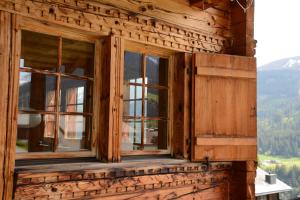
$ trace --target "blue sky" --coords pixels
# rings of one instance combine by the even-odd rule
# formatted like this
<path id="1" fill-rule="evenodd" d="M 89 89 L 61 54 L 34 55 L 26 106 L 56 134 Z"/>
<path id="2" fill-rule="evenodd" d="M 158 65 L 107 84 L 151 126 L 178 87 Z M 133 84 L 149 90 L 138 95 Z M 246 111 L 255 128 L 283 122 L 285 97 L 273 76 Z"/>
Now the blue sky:
<path id="1" fill-rule="evenodd" d="M 258 66 L 268 63 L 272 61 L 287 57 L 300 56 L 300 0 L 256 0 L 255 5 L 255 39 L 258 41 L 256 51 Z"/>

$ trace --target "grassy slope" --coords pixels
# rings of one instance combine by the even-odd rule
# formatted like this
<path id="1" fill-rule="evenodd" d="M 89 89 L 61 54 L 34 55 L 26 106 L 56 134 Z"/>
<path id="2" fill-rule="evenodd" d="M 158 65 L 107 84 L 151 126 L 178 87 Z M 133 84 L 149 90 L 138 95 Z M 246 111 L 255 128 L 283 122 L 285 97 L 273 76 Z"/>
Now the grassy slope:
<path id="1" fill-rule="evenodd" d="M 278 161 L 280 165 L 286 165 L 287 167 L 291 167 L 295 165 L 300 167 L 300 157 L 290 157 L 290 158 L 278 156 L 274 156 L 259 154 L 258 157 L 260 163 L 267 160 L 274 160 Z M 276 164 L 272 164 L 265 166 L 260 166 L 263 167 L 271 167 L 271 168 L 276 166 Z"/>

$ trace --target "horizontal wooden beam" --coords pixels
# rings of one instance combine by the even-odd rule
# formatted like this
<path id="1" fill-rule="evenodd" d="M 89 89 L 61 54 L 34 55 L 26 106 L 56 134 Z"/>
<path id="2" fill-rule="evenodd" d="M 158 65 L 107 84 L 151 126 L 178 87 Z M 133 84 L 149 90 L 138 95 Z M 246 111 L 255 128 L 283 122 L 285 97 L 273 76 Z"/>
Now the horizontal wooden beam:
<path id="1" fill-rule="evenodd" d="M 196 73 L 197 75 L 208 76 L 213 76 L 228 77 L 241 78 L 252 79 L 256 79 L 256 71 L 241 70 L 231 69 L 220 68 L 208 67 L 197 67 L 196 69 Z"/>
<path id="2" fill-rule="evenodd" d="M 201 145 L 208 146 L 212 145 L 215 146 L 251 146 L 255 146 L 257 143 L 257 139 L 255 138 L 215 138 L 201 137 L 197 137 L 196 140 L 196 145 L 203 146 Z"/>
<path id="3" fill-rule="evenodd" d="M 204 10 L 217 5 L 220 3 L 224 2 L 224 0 L 190 0 L 190 5 L 192 6 L 196 6 L 196 7 L 204 9 Z"/>

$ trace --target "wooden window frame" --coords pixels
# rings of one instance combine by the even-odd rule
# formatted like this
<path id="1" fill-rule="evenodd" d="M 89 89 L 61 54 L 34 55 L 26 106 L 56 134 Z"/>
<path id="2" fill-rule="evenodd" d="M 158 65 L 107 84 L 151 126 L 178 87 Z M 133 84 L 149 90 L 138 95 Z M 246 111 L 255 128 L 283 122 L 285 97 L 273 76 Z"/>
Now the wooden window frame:
<path id="1" fill-rule="evenodd" d="M 142 116 L 138 117 L 123 116 L 123 112 L 121 113 L 122 117 L 122 124 L 124 119 L 127 120 L 142 120 L 141 130 L 141 134 L 144 139 L 144 120 L 163 120 L 167 122 L 167 149 L 163 150 L 135 150 L 123 151 L 120 147 L 121 155 L 122 156 L 149 155 L 172 155 L 172 148 L 173 118 L 173 77 L 174 63 L 175 51 L 147 45 L 127 40 L 125 43 L 124 54 L 126 50 L 127 51 L 135 53 L 138 53 L 142 54 L 142 79 L 143 79 L 142 83 L 129 83 L 128 85 L 138 86 L 142 86 Z M 144 114 L 144 104 L 145 96 L 144 91 L 145 87 L 150 87 L 156 89 L 163 89 L 168 91 L 168 100 L 167 117 L 145 117 Z M 146 56 L 155 56 L 169 60 L 168 61 L 168 68 L 167 72 L 168 77 L 167 86 L 161 86 L 158 84 L 145 84 L 146 70 Z M 120 134 L 120 140 L 122 140 L 122 134 Z M 143 138 L 141 142 L 143 145 Z M 123 75 L 121 79 L 124 79 Z"/>
<path id="2" fill-rule="evenodd" d="M 57 77 L 56 86 L 56 103 L 60 97 L 59 92 L 59 82 L 60 77 L 73 78 L 77 80 L 87 80 L 93 82 L 93 98 L 92 102 L 93 104 L 93 108 L 91 113 L 87 113 L 83 112 L 82 113 L 74 112 L 60 112 L 57 103 L 55 112 L 43 111 L 23 111 L 18 109 L 18 112 L 21 113 L 55 114 L 56 118 L 56 123 L 60 123 L 56 115 L 68 115 L 93 116 L 91 129 L 90 134 L 91 134 L 90 143 L 90 149 L 85 151 L 54 152 L 37 152 L 15 153 L 15 160 L 28 159 L 37 159 L 60 158 L 92 157 L 96 157 L 98 146 L 98 142 L 97 140 L 99 132 L 99 128 L 97 120 L 99 119 L 100 97 L 100 83 L 99 85 L 100 71 L 99 69 L 100 65 L 99 54 L 101 46 L 101 37 L 98 35 L 92 34 L 86 31 L 75 30 L 70 28 L 65 27 L 56 25 L 48 25 L 36 20 L 25 17 L 21 17 L 20 22 L 18 27 L 18 31 L 24 30 L 58 37 L 60 42 L 62 42 L 62 38 L 85 42 L 93 43 L 95 47 L 94 52 L 94 74 L 93 78 L 86 76 L 79 76 L 68 74 L 64 74 L 58 71 L 53 72 L 49 72 L 36 69 L 20 68 L 18 62 L 16 67 L 18 72 L 18 77 L 21 72 L 30 72 L 48 75 L 54 75 Z M 21 48 L 21 34 L 18 35 L 20 36 L 16 39 L 19 46 L 18 48 Z M 58 55 L 59 60 L 58 67 L 61 63 L 61 55 Z M 20 60 L 20 52 L 17 56 L 16 60 Z M 55 137 L 57 138 L 58 133 L 56 130 Z M 61 44 L 59 48 L 63 48 Z M 63 51 L 60 49 L 59 53 Z"/>

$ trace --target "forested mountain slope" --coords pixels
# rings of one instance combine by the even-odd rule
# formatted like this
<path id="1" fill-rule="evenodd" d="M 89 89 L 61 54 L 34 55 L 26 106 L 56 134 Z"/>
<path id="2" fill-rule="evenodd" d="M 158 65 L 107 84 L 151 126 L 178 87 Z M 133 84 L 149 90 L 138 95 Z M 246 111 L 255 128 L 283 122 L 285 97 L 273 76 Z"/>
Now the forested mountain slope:
<path id="1" fill-rule="evenodd" d="M 259 152 L 265 154 L 287 156 L 300 156 L 300 57 L 293 57 L 295 58 L 290 58 L 279 60 L 258 68 L 258 126 L 259 148 Z"/>

